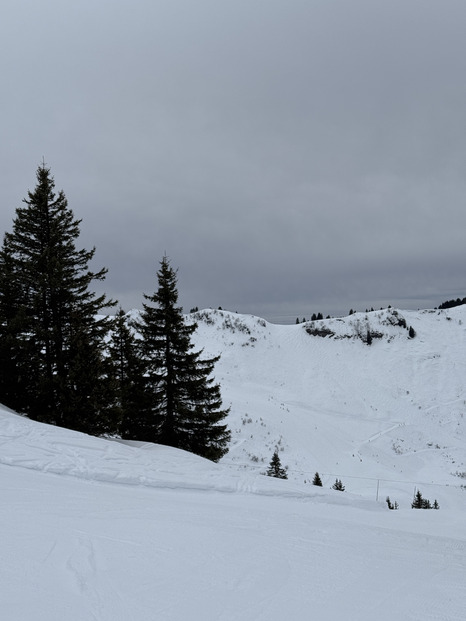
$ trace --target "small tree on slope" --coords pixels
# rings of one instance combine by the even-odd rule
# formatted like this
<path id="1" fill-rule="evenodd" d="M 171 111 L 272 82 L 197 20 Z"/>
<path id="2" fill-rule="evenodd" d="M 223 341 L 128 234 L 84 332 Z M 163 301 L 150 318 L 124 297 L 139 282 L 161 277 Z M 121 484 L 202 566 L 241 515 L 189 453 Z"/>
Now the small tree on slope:
<path id="1" fill-rule="evenodd" d="M 434 501 L 434 505 L 432 505 L 429 499 L 424 499 L 419 489 L 417 491 L 411 506 L 414 509 L 438 509 L 439 507 L 437 500 Z"/>
<path id="2" fill-rule="evenodd" d="M 140 321 L 134 323 L 140 334 L 139 349 L 145 365 L 145 383 L 146 407 L 138 413 L 139 422 L 136 426 L 126 419 L 125 426 L 130 430 L 127 437 L 164 444 L 189 451 L 217 462 L 227 451 L 231 433 L 222 422 L 228 415 L 229 409 L 223 409 L 219 385 L 215 384 L 211 374 L 219 357 L 201 359 L 201 352 L 192 352 L 191 334 L 198 328 L 196 324 L 186 325 L 181 307 L 177 307 L 178 296 L 176 273 L 170 265 L 168 259 L 164 256 L 158 272 L 158 289 L 152 296 L 144 295 L 148 303 L 144 303 Z"/>
<path id="3" fill-rule="evenodd" d="M 311 483 L 316 486 L 321 486 L 322 488 L 322 481 L 320 476 L 318 472 L 316 472 L 314 476 L 313 482 Z"/>
<path id="4" fill-rule="evenodd" d="M 267 471 L 267 476 L 284 479 L 288 479 L 287 478 L 286 468 L 282 468 L 280 459 L 277 448 L 274 452 Z"/>

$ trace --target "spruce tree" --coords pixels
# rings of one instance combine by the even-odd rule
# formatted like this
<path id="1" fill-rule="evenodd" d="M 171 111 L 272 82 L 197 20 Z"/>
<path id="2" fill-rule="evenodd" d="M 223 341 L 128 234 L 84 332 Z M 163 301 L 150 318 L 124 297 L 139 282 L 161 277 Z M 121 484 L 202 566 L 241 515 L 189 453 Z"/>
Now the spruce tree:
<path id="1" fill-rule="evenodd" d="M 96 251 L 78 250 L 76 244 L 79 234 L 80 221 L 75 218 L 62 191 L 54 193 L 55 184 L 49 168 L 44 163 L 36 170 L 37 185 L 24 201 L 25 206 L 17 208 L 12 231 L 5 234 L 0 261 L 0 320 L 2 335 L 1 357 L 3 370 L 6 356 L 11 356 L 11 391 L 1 383 L 0 401 L 38 420 L 92 433 L 102 433 L 113 430 L 113 423 L 106 403 L 109 395 L 105 381 L 107 374 L 104 355 L 104 339 L 109 327 L 106 317 L 96 318 L 100 311 L 111 304 L 104 295 L 98 297 L 88 289 L 93 281 L 105 279 L 106 268 L 94 273 L 87 268 Z"/>
<path id="2" fill-rule="evenodd" d="M 14 277 L 13 262 L 10 251 L 5 247 L 0 252 L 0 401 L 14 410 L 20 411 L 26 400 L 28 394 L 27 369 L 33 350 L 27 338 L 23 337 L 21 330 L 26 320 L 25 308 L 19 305 L 19 289 L 18 284 Z"/>
<path id="3" fill-rule="evenodd" d="M 321 486 L 322 488 L 322 481 L 320 476 L 318 472 L 316 472 L 314 476 L 312 484 L 316 486 Z"/>
<path id="4" fill-rule="evenodd" d="M 144 413 L 147 407 L 148 403 L 144 388 L 144 363 L 139 355 L 136 339 L 131 329 L 130 322 L 124 311 L 120 308 L 113 321 L 112 334 L 109 345 L 109 359 L 114 389 L 114 404 L 117 414 L 120 432 L 123 438 L 136 437 L 144 420 Z"/>
<path id="5" fill-rule="evenodd" d="M 177 306 L 178 296 L 176 271 L 170 266 L 168 258 L 164 257 L 157 272 L 158 289 L 152 296 L 146 295 L 140 320 L 134 323 L 141 337 L 139 348 L 145 364 L 145 391 L 147 398 L 147 407 L 137 415 L 141 417 L 139 424 L 131 426 L 131 438 L 159 443 L 189 451 L 217 462 L 228 451 L 227 447 L 231 434 L 226 425 L 222 423 L 230 409 L 223 409 L 219 385 L 214 382 L 212 372 L 219 357 L 201 359 L 202 351 L 194 352 L 191 337 L 198 325 L 185 323 L 181 307 Z"/>
<path id="6" fill-rule="evenodd" d="M 426 499 L 423 498 L 421 493 L 420 490 L 417 490 L 413 501 L 411 505 L 412 509 L 421 509 L 426 508 Z"/>
<path id="7" fill-rule="evenodd" d="M 345 487 L 342 483 L 341 479 L 338 479 L 338 477 L 332 487 L 332 489 L 339 491 L 345 491 Z"/>
<path id="8" fill-rule="evenodd" d="M 283 479 L 288 479 L 286 469 L 282 468 L 280 459 L 277 448 L 274 452 L 267 471 L 266 474 L 271 477 Z"/>
<path id="9" fill-rule="evenodd" d="M 390 510 L 398 510 L 399 507 L 397 502 L 392 503 L 388 495 L 386 498 L 387 505 Z"/>

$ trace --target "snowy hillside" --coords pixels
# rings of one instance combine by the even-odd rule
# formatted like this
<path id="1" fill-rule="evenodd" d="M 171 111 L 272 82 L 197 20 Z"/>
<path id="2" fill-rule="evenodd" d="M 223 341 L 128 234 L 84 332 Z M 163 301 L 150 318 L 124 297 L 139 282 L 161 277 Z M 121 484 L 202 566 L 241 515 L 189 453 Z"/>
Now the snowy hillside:
<path id="1" fill-rule="evenodd" d="M 290 326 L 271 325 L 259 318 L 212 310 L 197 313 L 196 347 L 204 347 L 205 355 L 222 354 L 215 373 L 226 405 L 231 405 L 232 448 L 218 465 L 170 447 L 97 438 L 31 421 L 0 408 L 1 555 L 0 596 L 2 618 L 17 621 L 149 621 L 153 620 L 252 621 L 285 619 L 330 621 L 387 619 L 462 621 L 466 618 L 466 331 L 466 306 L 443 311 L 381 311 Z M 286 482 L 262 476 L 276 446 L 290 477 Z M 415 487 L 440 504 L 440 511 L 414 511 L 410 507 Z M 323 489 L 309 484 L 316 470 L 322 475 Z M 344 493 L 330 489 L 337 476 L 347 486 Z M 385 496 L 399 503 L 399 511 L 388 511 Z M 409 338 L 410 325 L 417 335 Z"/>
<path id="2" fill-rule="evenodd" d="M 222 311 L 203 311 L 194 316 L 199 324 L 196 344 L 210 354 L 222 353 L 216 368 L 216 377 L 220 381 L 225 402 L 232 405 L 230 424 L 233 434 L 232 448 L 222 463 L 241 464 L 262 471 L 269 462 L 275 446 L 279 447 L 282 463 L 289 466 L 289 478 L 297 482 L 309 481 L 316 470 L 327 475 L 326 480 L 331 484 L 337 477 L 346 479 L 346 488 L 364 494 L 376 489 L 376 479 L 383 479 L 383 494 L 400 494 L 407 503 L 412 496 L 414 484 L 460 485 L 466 482 L 466 451 L 466 305 L 446 311 L 399 311 L 391 309 L 290 326 L 271 325 L 261 319 L 236 315 Z M 373 336 L 371 345 L 366 344 L 368 330 Z M 414 328 L 416 336 L 409 339 L 408 328 Z"/>

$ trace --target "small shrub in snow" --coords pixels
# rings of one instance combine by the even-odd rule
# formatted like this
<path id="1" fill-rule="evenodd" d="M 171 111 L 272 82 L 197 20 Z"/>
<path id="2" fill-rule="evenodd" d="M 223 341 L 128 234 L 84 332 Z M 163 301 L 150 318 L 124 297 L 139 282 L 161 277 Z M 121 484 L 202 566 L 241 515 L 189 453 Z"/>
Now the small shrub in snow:
<path id="1" fill-rule="evenodd" d="M 205 311 L 196 312 L 192 313 L 193 317 L 193 319 L 197 322 L 202 322 L 206 324 L 207 325 L 214 325 L 215 321 L 213 318 L 213 312 L 210 312 L 205 310 Z"/>
<path id="2" fill-rule="evenodd" d="M 322 482 L 320 476 L 318 472 L 316 472 L 314 476 L 314 478 L 312 482 L 313 485 L 322 487 Z"/>
<path id="3" fill-rule="evenodd" d="M 238 332 L 244 333 L 249 335 L 251 333 L 250 330 L 246 324 L 242 322 L 239 318 L 233 318 L 227 314 L 224 319 L 222 326 L 223 330 L 229 330 L 233 333 Z"/>
<path id="4" fill-rule="evenodd" d="M 305 328 L 308 335 L 322 337 L 324 338 L 328 336 L 332 337 L 336 335 L 335 334 L 332 330 L 325 326 L 316 327 L 314 326 L 310 326 Z"/>
<path id="5" fill-rule="evenodd" d="M 387 505 L 390 510 L 397 510 L 399 507 L 397 502 L 392 503 L 389 497 L 390 496 L 387 496 L 386 501 Z"/>
<path id="6" fill-rule="evenodd" d="M 332 489 L 339 491 L 345 491 L 345 487 L 342 483 L 341 479 L 338 479 L 338 477 L 332 487 Z"/>

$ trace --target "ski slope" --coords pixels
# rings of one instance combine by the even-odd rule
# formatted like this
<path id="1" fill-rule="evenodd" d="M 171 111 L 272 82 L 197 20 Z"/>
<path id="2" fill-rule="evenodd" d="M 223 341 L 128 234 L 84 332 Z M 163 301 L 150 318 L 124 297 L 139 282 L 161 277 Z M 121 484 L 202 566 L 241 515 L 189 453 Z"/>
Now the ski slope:
<path id="1" fill-rule="evenodd" d="M 418 333 L 413 340 L 389 310 L 308 324 L 276 326 L 259 319 L 215 310 L 199 313 L 196 343 L 208 355 L 223 354 L 215 369 L 226 405 L 231 405 L 232 449 L 218 465 L 170 447 L 94 437 L 37 423 L 0 408 L 0 527 L 1 531 L 0 604 L 3 619 L 18 621 L 145 621 L 158 620 L 247 621 L 293 619 L 328 621 L 387 619 L 461 621 L 466 619 L 466 525 L 465 434 L 465 307 L 444 311 L 398 312 Z M 277 445 L 283 465 L 288 465 L 289 480 L 283 481 L 262 476 Z M 414 488 L 440 503 L 440 511 L 419 511 L 410 509 Z M 379 335 L 369 347 L 357 336 L 367 334 L 367 321 Z M 315 470 L 321 472 L 324 488 L 310 485 Z M 342 493 L 330 488 L 337 475 L 347 489 Z M 323 337 L 307 333 L 323 326 L 334 334 Z M 389 512 L 384 498 L 389 495 L 401 508 Z"/>

